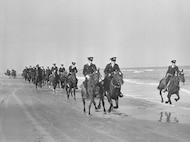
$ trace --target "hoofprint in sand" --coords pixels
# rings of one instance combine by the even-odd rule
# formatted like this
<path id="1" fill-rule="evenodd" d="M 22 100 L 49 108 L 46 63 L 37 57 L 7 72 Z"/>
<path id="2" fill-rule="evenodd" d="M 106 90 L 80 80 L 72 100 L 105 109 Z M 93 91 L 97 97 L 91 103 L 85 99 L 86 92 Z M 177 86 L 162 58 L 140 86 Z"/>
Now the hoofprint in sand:
<path id="1" fill-rule="evenodd" d="M 165 141 L 170 142 L 189 141 L 190 137 L 189 133 L 190 131 L 190 121 L 189 110 L 186 110 L 177 106 L 170 106 L 152 102 L 142 99 L 133 98 L 127 95 L 123 98 L 120 99 L 119 105 L 119 109 L 115 110 L 111 113 L 104 114 L 101 108 L 98 113 L 94 111 L 92 106 L 92 116 L 83 113 L 83 109 L 80 90 L 77 91 L 76 98 L 76 102 L 73 98 L 67 99 L 65 91 L 58 89 L 55 94 L 47 87 L 40 88 L 36 92 L 35 85 L 26 83 L 21 79 L 16 79 L 0 78 L 0 101 L 2 102 L 0 105 L 0 141 L 5 142 L 13 141 L 26 142 L 24 141 L 32 142 L 41 141 L 39 142 L 56 141 L 79 141 L 83 142 L 96 141 L 121 141 L 125 142 L 127 141 L 135 142 L 142 141 L 140 142 Z M 105 100 L 107 110 L 109 106 L 107 100 Z"/>

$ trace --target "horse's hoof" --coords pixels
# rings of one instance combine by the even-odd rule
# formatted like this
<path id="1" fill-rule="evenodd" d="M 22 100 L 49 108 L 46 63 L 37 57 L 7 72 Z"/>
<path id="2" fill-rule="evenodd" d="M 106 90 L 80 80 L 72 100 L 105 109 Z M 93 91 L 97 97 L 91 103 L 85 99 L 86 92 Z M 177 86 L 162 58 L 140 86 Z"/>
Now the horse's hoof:
<path id="1" fill-rule="evenodd" d="M 175 98 L 176 103 L 179 99 Z"/>
<path id="2" fill-rule="evenodd" d="M 164 102 L 167 104 L 168 104 L 168 101 Z"/>
<path id="3" fill-rule="evenodd" d="M 101 109 L 100 105 L 98 105 L 97 109 Z"/>
<path id="4" fill-rule="evenodd" d="M 114 106 L 114 109 L 118 109 L 118 106 Z"/>

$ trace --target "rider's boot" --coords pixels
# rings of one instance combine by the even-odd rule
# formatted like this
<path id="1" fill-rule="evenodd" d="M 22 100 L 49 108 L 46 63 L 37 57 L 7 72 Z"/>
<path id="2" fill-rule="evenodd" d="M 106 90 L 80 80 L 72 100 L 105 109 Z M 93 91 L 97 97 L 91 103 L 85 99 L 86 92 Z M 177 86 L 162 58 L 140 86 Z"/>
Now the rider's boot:
<path id="1" fill-rule="evenodd" d="M 123 95 L 121 91 L 121 88 L 120 90 L 119 93 L 120 91 L 119 97 L 123 97 Z"/>

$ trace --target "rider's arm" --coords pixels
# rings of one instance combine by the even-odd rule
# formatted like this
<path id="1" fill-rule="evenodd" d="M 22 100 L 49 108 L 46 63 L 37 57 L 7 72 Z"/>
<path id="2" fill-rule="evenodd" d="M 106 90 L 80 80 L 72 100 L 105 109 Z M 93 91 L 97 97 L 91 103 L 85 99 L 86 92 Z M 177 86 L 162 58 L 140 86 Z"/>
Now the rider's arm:
<path id="1" fill-rule="evenodd" d="M 170 70 L 170 66 L 169 66 L 167 71 L 165 77 L 167 77 Z"/>
<path id="2" fill-rule="evenodd" d="M 109 68 L 109 64 L 107 64 L 104 70 L 105 75 L 108 75 L 109 74 L 108 70 Z"/>
<path id="3" fill-rule="evenodd" d="M 93 68 L 92 66 L 93 70 L 93 72 L 97 71 L 97 68 L 95 64 L 93 64 Z"/>
<path id="4" fill-rule="evenodd" d="M 86 76 L 86 65 L 84 65 L 83 70 L 83 75 Z"/>

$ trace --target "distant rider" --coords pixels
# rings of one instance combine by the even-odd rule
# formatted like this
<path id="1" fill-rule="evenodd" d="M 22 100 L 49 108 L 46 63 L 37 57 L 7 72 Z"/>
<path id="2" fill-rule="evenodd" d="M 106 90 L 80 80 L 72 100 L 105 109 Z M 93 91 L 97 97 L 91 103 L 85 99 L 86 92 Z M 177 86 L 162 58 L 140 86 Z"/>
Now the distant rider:
<path id="1" fill-rule="evenodd" d="M 71 76 L 69 75 L 74 74 L 76 78 L 76 87 L 78 83 L 78 80 L 76 76 L 76 74 L 78 71 L 76 66 L 76 62 L 72 62 L 72 63 L 69 67 L 69 72 L 68 76 Z M 75 88 L 78 89 L 78 87 Z"/>

